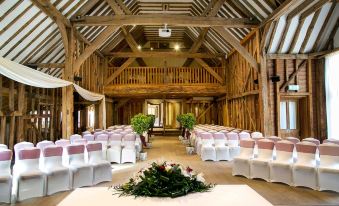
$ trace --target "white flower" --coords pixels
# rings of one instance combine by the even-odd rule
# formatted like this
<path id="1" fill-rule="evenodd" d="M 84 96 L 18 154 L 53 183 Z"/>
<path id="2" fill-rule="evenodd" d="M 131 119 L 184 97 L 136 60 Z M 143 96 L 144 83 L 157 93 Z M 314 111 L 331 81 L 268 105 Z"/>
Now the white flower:
<path id="1" fill-rule="evenodd" d="M 202 173 L 199 173 L 196 178 L 198 180 L 196 181 L 205 182 L 205 178 L 204 180 L 203 175 Z"/>
<path id="2" fill-rule="evenodd" d="M 181 170 L 182 175 L 184 175 L 186 177 L 190 177 L 191 175 L 185 170 Z"/>
<path id="3" fill-rule="evenodd" d="M 171 170 L 172 168 L 172 166 L 171 165 L 167 165 L 166 164 L 165 169 L 167 172 Z"/>

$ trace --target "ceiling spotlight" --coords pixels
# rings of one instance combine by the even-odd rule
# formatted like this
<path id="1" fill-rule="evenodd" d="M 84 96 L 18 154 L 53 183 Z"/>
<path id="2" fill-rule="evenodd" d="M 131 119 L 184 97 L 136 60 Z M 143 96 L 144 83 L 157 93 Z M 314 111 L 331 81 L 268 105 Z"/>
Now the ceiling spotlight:
<path id="1" fill-rule="evenodd" d="M 179 44 L 175 44 L 174 49 L 175 51 L 179 51 L 180 49 L 180 48 Z"/>
<path id="2" fill-rule="evenodd" d="M 153 47 L 151 47 L 150 50 L 153 51 Z"/>
<path id="3" fill-rule="evenodd" d="M 137 46 L 138 50 L 141 50 L 142 46 L 141 48 L 141 45 L 139 45 Z"/>

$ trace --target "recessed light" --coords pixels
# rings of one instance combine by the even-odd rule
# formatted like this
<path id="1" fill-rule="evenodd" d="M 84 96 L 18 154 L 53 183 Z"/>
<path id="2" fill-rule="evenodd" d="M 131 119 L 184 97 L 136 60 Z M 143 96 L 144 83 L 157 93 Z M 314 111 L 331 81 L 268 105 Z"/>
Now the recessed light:
<path id="1" fill-rule="evenodd" d="M 142 46 L 141 48 L 141 45 L 139 45 L 137 46 L 138 50 L 141 50 Z"/>
<path id="2" fill-rule="evenodd" d="M 176 50 L 174 51 L 179 51 L 180 49 L 180 48 L 179 44 L 175 44 L 174 49 Z"/>
<path id="3" fill-rule="evenodd" d="M 153 51 L 153 47 L 151 47 L 150 50 Z"/>

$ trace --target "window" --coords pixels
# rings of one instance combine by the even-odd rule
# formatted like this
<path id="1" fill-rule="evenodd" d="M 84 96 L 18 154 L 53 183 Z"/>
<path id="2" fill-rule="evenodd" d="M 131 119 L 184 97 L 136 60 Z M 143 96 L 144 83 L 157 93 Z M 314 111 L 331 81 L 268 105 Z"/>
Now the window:
<path id="1" fill-rule="evenodd" d="M 280 104 L 280 129 L 290 130 L 294 130 L 298 128 L 298 120 L 297 122 L 298 116 L 298 102 L 295 100 L 288 100 L 284 101 L 281 101 Z"/>
<path id="2" fill-rule="evenodd" d="M 326 98 L 326 104 L 327 118 L 327 122 L 328 138 L 331 139 L 338 139 L 339 141 L 339 129 L 338 125 L 339 121 L 339 83 L 338 79 L 339 75 L 339 52 L 336 52 L 327 56 L 326 55 L 325 64 L 325 76 Z"/>
<path id="3" fill-rule="evenodd" d="M 92 128 L 94 128 L 95 120 L 95 105 L 90 105 L 92 106 L 88 106 L 88 118 L 87 127 Z"/>

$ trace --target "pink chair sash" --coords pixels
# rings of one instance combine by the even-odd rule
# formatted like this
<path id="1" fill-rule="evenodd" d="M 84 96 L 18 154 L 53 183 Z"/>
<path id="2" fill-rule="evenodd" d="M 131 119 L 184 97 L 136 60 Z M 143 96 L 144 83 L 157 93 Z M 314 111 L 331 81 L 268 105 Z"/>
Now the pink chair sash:
<path id="1" fill-rule="evenodd" d="M 303 141 L 310 142 L 316 144 L 317 146 L 320 145 L 320 141 L 314 138 L 306 138 L 301 141 Z"/>
<path id="2" fill-rule="evenodd" d="M 213 135 L 214 140 L 215 139 L 226 139 L 224 134 L 219 132 L 215 133 Z"/>
<path id="3" fill-rule="evenodd" d="M 232 131 L 232 132 L 227 133 L 227 135 L 226 136 L 228 140 L 239 140 L 239 135 L 236 133 Z"/>
<path id="4" fill-rule="evenodd" d="M 271 136 L 266 138 L 276 143 L 277 142 L 283 140 L 279 137 L 275 136 Z"/>
<path id="5" fill-rule="evenodd" d="M 320 155 L 339 156 L 339 145 L 332 143 L 324 143 L 319 146 L 319 151 Z"/>
<path id="6" fill-rule="evenodd" d="M 292 142 L 285 140 L 281 141 L 280 141 L 276 143 L 276 150 L 279 151 L 289 152 L 293 152 L 294 146 L 294 144 Z"/>
<path id="7" fill-rule="evenodd" d="M 88 141 L 94 141 L 94 135 L 90 134 L 87 134 L 82 137 Z"/>
<path id="8" fill-rule="evenodd" d="M 255 144 L 255 141 L 251 139 L 243 139 L 245 140 L 240 140 L 240 147 L 245 148 L 254 148 Z"/>
<path id="9" fill-rule="evenodd" d="M 126 134 L 124 137 L 124 141 L 135 141 L 136 140 L 136 136 L 133 134 Z"/>
<path id="10" fill-rule="evenodd" d="M 57 140 L 55 143 L 55 145 L 63 147 L 65 147 L 69 145 L 70 145 L 70 141 L 65 139 L 59 139 L 61 140 Z"/>
<path id="11" fill-rule="evenodd" d="M 100 141 L 108 141 L 108 135 L 106 134 L 101 134 L 97 136 L 95 140 Z"/>
<path id="12" fill-rule="evenodd" d="M 4 150 L 0 150 L 0 161 L 8 161 L 12 159 L 12 151 L 7 149 L 2 149 Z"/>
<path id="13" fill-rule="evenodd" d="M 296 148 L 298 153 L 309 153 L 314 154 L 316 153 L 317 145 L 313 144 L 315 143 L 307 142 L 301 142 L 296 144 Z"/>
<path id="14" fill-rule="evenodd" d="M 19 160 L 32 159 L 39 159 L 40 155 L 40 150 L 41 149 L 33 147 L 35 148 L 26 148 L 19 150 L 18 155 L 19 153 Z"/>
<path id="15" fill-rule="evenodd" d="M 201 134 L 201 139 L 212 139 L 213 137 L 213 135 L 211 133 L 205 132 Z"/>
<path id="16" fill-rule="evenodd" d="M 262 139 L 264 140 L 260 140 L 256 143 L 258 144 L 258 148 L 261 149 L 273 150 L 274 146 L 274 142 L 270 140 L 266 139 Z"/>
<path id="17" fill-rule="evenodd" d="M 76 154 L 80 154 L 84 153 L 85 146 L 83 145 L 68 145 L 67 148 L 68 154 L 71 155 Z"/>
<path id="18" fill-rule="evenodd" d="M 300 141 L 298 138 L 294 137 L 288 137 L 285 139 L 295 144 L 299 143 Z"/>
<path id="19" fill-rule="evenodd" d="M 102 144 L 100 143 L 94 143 L 92 144 L 87 144 L 86 147 L 88 152 L 99 151 L 103 150 L 102 149 Z"/>
<path id="20" fill-rule="evenodd" d="M 48 146 L 44 148 L 43 151 L 43 156 L 46 157 L 58 156 L 62 156 L 63 150 L 64 149 L 60 146 Z"/>

